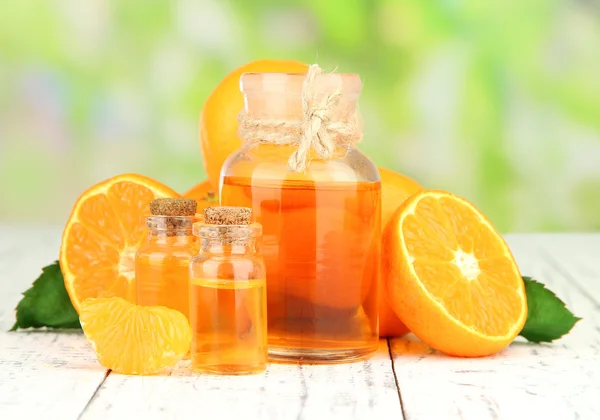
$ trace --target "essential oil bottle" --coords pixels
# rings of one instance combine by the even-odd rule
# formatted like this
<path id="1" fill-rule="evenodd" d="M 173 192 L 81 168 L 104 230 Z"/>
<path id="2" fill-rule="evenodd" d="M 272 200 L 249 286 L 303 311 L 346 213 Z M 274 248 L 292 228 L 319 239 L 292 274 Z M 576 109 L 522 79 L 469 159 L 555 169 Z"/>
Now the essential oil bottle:
<path id="1" fill-rule="evenodd" d="M 146 240 L 136 254 L 135 265 L 137 304 L 149 306 L 165 306 L 179 311 L 188 317 L 189 293 L 189 267 L 191 259 L 197 252 L 197 241 L 192 232 L 193 217 L 196 212 L 197 204 L 195 200 L 180 198 L 162 198 L 151 201 L 150 206 L 152 215 L 146 218 L 148 233 Z"/>
<path id="2" fill-rule="evenodd" d="M 265 73 L 246 73 L 241 76 L 240 84 L 246 105 L 240 116 L 239 132 L 244 144 L 227 159 L 221 171 L 220 204 L 251 207 L 254 219 L 264 227 L 260 250 L 265 260 L 267 274 L 269 358 L 295 362 L 327 363 L 352 361 L 366 357 L 378 348 L 378 288 L 380 272 L 381 218 L 381 183 L 377 166 L 355 146 L 363 137 L 357 103 L 363 85 L 357 74 L 325 74 L 314 64 L 305 74 Z"/>
<path id="3" fill-rule="evenodd" d="M 190 270 L 190 320 L 193 334 L 191 351 L 192 369 L 199 372 L 240 375 L 263 372 L 266 368 L 268 349 L 267 338 L 266 287 L 264 259 L 257 253 L 257 241 L 260 237 L 262 228 L 258 223 L 250 223 L 251 210 L 247 208 L 235 207 L 210 207 L 205 209 L 205 221 L 195 223 L 193 230 L 199 240 L 200 250 L 198 255 L 192 259 Z"/>

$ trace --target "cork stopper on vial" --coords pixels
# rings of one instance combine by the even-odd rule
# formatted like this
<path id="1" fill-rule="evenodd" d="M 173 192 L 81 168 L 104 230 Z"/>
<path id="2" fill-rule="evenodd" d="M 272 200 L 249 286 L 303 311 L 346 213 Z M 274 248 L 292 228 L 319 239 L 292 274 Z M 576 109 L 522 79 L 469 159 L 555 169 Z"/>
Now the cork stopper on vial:
<path id="1" fill-rule="evenodd" d="M 195 216 L 197 209 L 197 203 L 194 199 L 178 198 L 159 198 L 150 202 L 150 208 L 152 215 L 169 216 Z"/>
<path id="2" fill-rule="evenodd" d="M 251 209 L 246 207 L 228 206 L 216 206 L 214 207 L 209 207 L 204 209 L 205 223 L 211 225 L 246 225 L 250 224 L 251 214 Z"/>
<path id="3" fill-rule="evenodd" d="M 194 234 L 200 237 L 204 242 L 223 245 L 246 245 L 262 234 L 262 226 L 258 223 L 251 223 L 252 210 L 246 207 L 230 206 L 216 206 L 204 208 L 204 221 L 194 224 Z"/>
<path id="4" fill-rule="evenodd" d="M 152 216 L 147 217 L 147 226 L 151 229 L 159 231 L 163 231 L 166 236 L 183 236 L 189 234 L 185 231 L 192 228 L 193 221 L 193 217 L 196 213 L 197 209 L 197 203 L 195 200 L 182 198 L 159 198 L 150 202 L 150 209 Z"/>

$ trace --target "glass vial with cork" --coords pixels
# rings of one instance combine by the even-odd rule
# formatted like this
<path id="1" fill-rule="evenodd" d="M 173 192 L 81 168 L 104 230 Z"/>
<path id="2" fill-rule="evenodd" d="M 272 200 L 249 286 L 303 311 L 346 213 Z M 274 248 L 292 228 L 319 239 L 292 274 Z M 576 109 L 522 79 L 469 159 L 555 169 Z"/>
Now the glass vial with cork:
<path id="1" fill-rule="evenodd" d="M 265 370 L 267 361 L 266 274 L 263 258 L 257 251 L 257 240 L 261 237 L 262 226 L 251 222 L 251 209 L 242 207 L 209 207 L 204 210 L 204 221 L 195 223 L 193 228 L 194 234 L 199 238 L 200 251 L 190 264 L 190 320 L 193 334 L 191 351 L 192 369 L 196 371 L 217 374 L 231 374 L 235 375 L 259 373 Z"/>
<path id="2" fill-rule="evenodd" d="M 326 74 L 316 65 L 311 65 L 306 74 L 264 73 L 246 73 L 241 76 L 240 87 L 245 99 L 245 106 L 239 117 L 239 133 L 243 145 L 227 159 L 221 171 L 220 204 L 252 207 L 255 221 L 264 226 L 260 251 L 265 260 L 267 273 L 269 357 L 283 361 L 320 363 L 343 362 L 365 358 L 378 348 L 378 288 L 380 272 L 381 218 L 380 176 L 376 165 L 355 146 L 363 137 L 357 102 L 363 85 L 357 74 Z"/>
<path id="3" fill-rule="evenodd" d="M 198 248 L 196 239 L 192 232 L 192 227 L 197 207 L 197 202 L 191 199 L 177 198 L 161 198 L 153 200 L 150 204 L 151 215 L 145 219 L 149 235 L 136 254 L 135 261 L 136 292 L 137 304 L 149 306 L 164 306 L 181 311 L 187 318 L 189 311 L 189 267 L 191 259 L 197 252 Z"/>

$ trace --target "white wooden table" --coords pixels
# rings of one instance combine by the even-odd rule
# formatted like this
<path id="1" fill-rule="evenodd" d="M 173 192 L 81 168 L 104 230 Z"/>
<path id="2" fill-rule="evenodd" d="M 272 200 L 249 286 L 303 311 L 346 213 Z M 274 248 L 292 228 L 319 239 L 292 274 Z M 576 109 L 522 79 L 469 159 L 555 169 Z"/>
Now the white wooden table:
<path id="1" fill-rule="evenodd" d="M 413 337 L 380 341 L 380 350 L 368 361 L 345 365 L 307 366 L 272 364 L 263 375 L 240 377 L 193 376 L 180 367 L 169 376 L 132 377 L 109 373 L 99 365 L 81 333 L 23 332 L 6 333 L 14 322 L 14 309 L 24 291 L 39 276 L 42 266 L 57 260 L 61 228 L 0 227 L 0 420 L 25 419 L 166 419 L 403 419 L 600 419 L 600 234 L 574 234 L 506 235 L 524 275 L 530 275 L 543 282 L 560 297 L 577 316 L 583 317 L 569 335 L 551 345 L 533 345 L 519 339 L 504 351 L 493 357 L 477 359 L 451 358 L 433 351 Z"/>

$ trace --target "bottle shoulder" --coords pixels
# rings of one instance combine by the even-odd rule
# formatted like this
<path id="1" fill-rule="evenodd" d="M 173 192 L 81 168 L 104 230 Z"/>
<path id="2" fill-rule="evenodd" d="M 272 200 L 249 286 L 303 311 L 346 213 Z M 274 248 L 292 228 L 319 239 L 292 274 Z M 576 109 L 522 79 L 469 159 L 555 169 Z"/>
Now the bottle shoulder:
<path id="1" fill-rule="evenodd" d="M 250 263 L 259 265 L 264 264 L 264 260 L 261 254 L 257 253 L 230 254 L 210 253 L 202 253 L 202 252 L 195 255 L 192 259 L 192 263 L 203 263 L 209 261 L 216 263 L 220 263 L 245 264 Z"/>
<path id="2" fill-rule="evenodd" d="M 265 278 L 266 272 L 264 261 L 261 255 L 256 253 L 252 254 L 237 254 L 225 255 L 200 253 L 191 259 L 191 269 L 192 277 L 199 278 L 226 279 L 237 279 L 244 280 Z"/>
<path id="3" fill-rule="evenodd" d="M 380 180 L 380 175 L 377 167 L 370 158 L 357 148 L 346 150 L 337 150 L 332 159 L 321 159 L 313 153 L 310 159 L 307 169 L 303 172 L 293 172 L 288 169 L 288 160 L 297 147 L 285 145 L 259 144 L 250 148 L 242 147 L 228 158 L 223 166 L 221 173 L 221 178 L 235 178 L 240 177 L 261 180 L 311 181 L 316 183 L 343 182 L 375 182 Z"/>
<path id="4" fill-rule="evenodd" d="M 140 247 L 136 253 L 136 258 L 146 257 L 150 256 L 154 258 L 166 257 L 173 257 L 190 258 L 197 254 L 198 250 L 198 245 L 196 241 L 192 236 L 188 238 L 182 239 L 181 238 L 176 241 L 170 240 L 149 240 L 144 242 Z"/>

